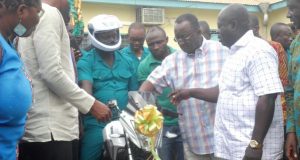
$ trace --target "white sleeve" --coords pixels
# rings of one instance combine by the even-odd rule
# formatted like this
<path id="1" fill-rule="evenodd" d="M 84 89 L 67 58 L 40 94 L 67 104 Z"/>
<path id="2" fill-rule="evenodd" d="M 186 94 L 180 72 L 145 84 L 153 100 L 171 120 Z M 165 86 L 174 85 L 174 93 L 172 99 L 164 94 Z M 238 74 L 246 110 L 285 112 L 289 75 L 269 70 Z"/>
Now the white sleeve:
<path id="1" fill-rule="evenodd" d="M 33 41 L 39 67 L 39 71 L 43 80 L 44 80 L 49 89 L 55 93 L 60 97 L 73 105 L 78 108 L 80 112 L 84 113 L 84 114 L 88 112 L 95 101 L 95 98 L 90 95 L 78 86 L 65 72 L 62 66 L 61 55 L 61 48 L 62 46 L 61 41 L 63 33 L 67 31 L 62 27 L 65 27 L 62 17 L 57 9 L 49 9 L 49 12 L 44 14 L 33 36 Z"/>

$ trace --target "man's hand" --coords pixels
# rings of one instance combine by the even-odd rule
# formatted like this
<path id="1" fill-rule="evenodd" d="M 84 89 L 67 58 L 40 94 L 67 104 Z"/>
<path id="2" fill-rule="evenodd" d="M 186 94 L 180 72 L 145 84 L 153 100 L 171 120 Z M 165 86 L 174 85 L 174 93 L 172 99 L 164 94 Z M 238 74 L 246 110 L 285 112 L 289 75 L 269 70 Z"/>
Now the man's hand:
<path id="1" fill-rule="evenodd" d="M 104 104 L 96 100 L 90 110 L 90 113 L 98 120 L 104 122 L 109 121 L 112 115 L 111 110 Z"/>
<path id="2" fill-rule="evenodd" d="M 287 156 L 289 160 L 297 160 L 298 158 L 297 144 L 297 140 L 295 132 L 290 132 L 289 134 L 288 132 L 287 139 L 285 146 L 286 156 Z"/>
<path id="3" fill-rule="evenodd" d="M 174 104 L 175 105 L 179 104 L 180 102 L 180 101 L 190 98 L 190 94 L 189 89 L 179 89 L 181 90 L 177 90 L 171 93 L 168 97 L 170 98 L 170 102 Z"/>
<path id="4" fill-rule="evenodd" d="M 261 160 L 263 152 L 262 148 L 258 149 L 252 149 L 249 145 L 246 149 L 245 154 L 243 158 L 243 160 Z"/>
<path id="5" fill-rule="evenodd" d="M 81 56 L 82 58 L 82 54 L 80 50 L 75 50 L 74 48 L 73 52 L 74 52 L 75 61 L 77 62 L 80 58 Z"/>

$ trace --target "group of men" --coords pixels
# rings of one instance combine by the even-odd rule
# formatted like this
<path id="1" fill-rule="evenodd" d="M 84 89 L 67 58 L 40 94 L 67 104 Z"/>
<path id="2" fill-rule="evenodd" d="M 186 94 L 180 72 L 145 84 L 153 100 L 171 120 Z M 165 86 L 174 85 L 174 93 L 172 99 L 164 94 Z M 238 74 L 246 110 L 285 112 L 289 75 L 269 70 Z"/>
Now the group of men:
<path id="1" fill-rule="evenodd" d="M 74 56 L 70 47 L 76 48 L 77 39 L 72 36 L 70 45 L 69 34 L 66 26 L 69 20 L 69 8 L 67 0 L 44 0 L 43 7 L 44 13 L 35 31 L 29 38 L 19 38 L 16 44 L 32 81 L 35 101 L 29 112 L 25 132 L 19 147 L 19 159 L 66 159 L 102 159 L 103 143 L 102 130 L 111 118 L 112 114 L 110 110 L 106 105 L 110 100 L 116 100 L 118 105 L 121 110 L 126 107 L 128 99 L 128 90 L 138 90 L 139 82 L 141 83 L 153 69 L 169 54 L 175 50 L 167 46 L 168 39 L 163 29 L 159 27 L 152 28 L 146 36 L 146 31 L 143 25 L 139 23 L 133 23 L 129 28 L 129 39 L 131 45 L 119 51 L 121 43 L 121 36 L 119 29 L 122 25 L 117 17 L 110 15 L 99 15 L 91 19 L 87 25 L 89 38 L 93 46 L 86 50 L 81 49 L 79 54 Z M 174 144 L 179 143 L 176 158 L 183 159 L 182 142 L 176 116 L 164 119 L 166 126 L 175 126 L 164 132 L 172 135 L 171 140 L 166 142 L 164 146 L 169 146 L 169 150 L 159 149 L 160 155 L 168 157 L 163 159 L 174 159 L 172 153 Z M 176 114 L 176 107 L 172 106 L 167 97 L 169 91 L 157 101 L 162 107 L 166 106 Z M 78 111 L 82 114 L 83 132 L 81 142 L 78 141 L 79 132 Z M 149 63 L 144 64 L 144 70 L 137 74 L 139 63 L 146 58 Z M 149 48 L 143 47 L 146 38 Z M 74 59 L 82 56 L 76 65 Z"/>
<path id="2" fill-rule="evenodd" d="M 218 26 L 220 42 L 230 50 L 222 49 L 216 45 L 207 41 L 196 34 L 199 29 L 194 20 L 187 15 L 179 16 L 175 22 L 175 38 L 184 54 L 180 55 L 180 51 L 167 57 L 148 77 L 139 89 L 143 91 L 155 91 L 161 93 L 163 88 L 168 87 L 172 88 L 171 101 L 177 105 L 180 127 L 184 142 L 184 155 L 186 159 L 282 159 L 284 150 L 289 159 L 298 159 L 297 132 L 297 99 L 297 64 L 292 61 L 297 61 L 297 42 L 293 42 L 289 51 L 292 38 L 292 31 L 288 25 L 281 23 L 277 23 L 272 26 L 271 33 L 272 42 L 268 42 L 260 38 L 258 22 L 242 5 L 233 4 L 222 10 L 218 17 Z M 299 1 L 288 0 L 289 11 L 288 16 L 297 28 L 299 9 Z M 287 119 L 287 135 L 286 148 L 284 149 L 284 117 Z M 283 109 L 287 108 L 287 117 L 283 115 Z M 215 107 L 210 106 L 212 102 L 216 103 Z M 214 120 L 210 125 L 208 120 Z M 185 17 L 182 23 L 181 16 Z M 290 72 L 288 75 L 288 67 Z"/>
<path id="3" fill-rule="evenodd" d="M 210 27 L 201 22 L 192 14 L 183 14 L 176 19 L 174 28 L 175 40 L 181 49 L 177 51 L 167 45 L 169 39 L 164 30 L 157 26 L 149 28 L 147 32 L 141 23 L 133 23 L 128 30 L 128 38 L 130 45 L 120 50 L 121 42 L 121 37 L 119 29 L 122 25 L 116 16 L 108 15 L 99 15 L 91 19 L 87 25 L 88 36 L 92 43 L 92 47 L 86 51 L 82 51 L 82 56 L 79 60 L 76 68 L 75 58 L 71 52 L 69 36 L 66 26 L 68 22 L 69 8 L 67 0 L 44 0 L 43 8 L 44 12 L 36 29 L 30 37 L 18 39 L 18 48 L 33 84 L 34 102 L 29 112 L 24 136 L 19 146 L 19 159 L 24 160 L 46 160 L 97 159 L 102 159 L 103 141 L 102 130 L 113 115 L 106 105 L 110 100 L 116 100 L 120 109 L 125 109 L 128 99 L 128 91 L 133 90 L 158 92 L 157 104 L 164 116 L 163 137 L 162 147 L 158 149 L 159 155 L 164 160 L 175 159 L 199 160 L 226 159 L 262 159 L 273 160 L 282 158 L 284 149 L 284 125 L 281 99 L 285 99 L 287 108 L 287 123 L 286 128 L 287 136 L 285 152 L 289 159 L 297 159 L 299 151 L 297 141 L 300 137 L 299 115 L 300 111 L 299 100 L 299 54 L 300 38 L 296 37 L 290 48 L 290 31 L 285 24 L 278 23 L 271 28 L 271 39 L 281 44 L 285 51 L 286 58 L 281 59 L 282 53 L 276 52 L 270 44 L 255 34 L 255 27 L 247 10 L 243 5 L 235 4 L 229 5 L 220 12 L 218 18 L 218 26 L 220 42 L 209 40 L 210 35 L 203 33 Z M 297 28 L 300 28 L 300 0 L 288 0 L 288 16 Z M 83 122 L 84 132 L 79 150 L 79 130 L 78 111 L 83 114 Z M 286 65 L 284 70 L 290 73 L 284 77 L 289 79 L 289 83 L 285 86 L 280 71 L 282 64 Z M 149 48 L 143 46 L 145 40 Z M 282 30 L 287 30 L 283 35 Z"/>

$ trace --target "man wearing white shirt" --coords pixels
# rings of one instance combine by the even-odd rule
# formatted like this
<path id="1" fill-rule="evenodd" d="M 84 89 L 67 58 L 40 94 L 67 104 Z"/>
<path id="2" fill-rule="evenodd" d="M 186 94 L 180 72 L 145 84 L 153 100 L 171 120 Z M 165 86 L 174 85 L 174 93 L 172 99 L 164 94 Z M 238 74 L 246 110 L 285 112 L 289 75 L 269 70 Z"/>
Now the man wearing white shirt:
<path id="1" fill-rule="evenodd" d="M 18 44 L 18 48 L 29 74 L 32 79 L 33 86 L 34 102 L 32 107 L 28 113 L 28 117 L 24 134 L 23 141 L 20 145 L 20 159 L 25 160 L 76 160 L 78 157 L 76 151 L 73 151 L 73 142 L 77 140 L 79 135 L 78 120 L 78 110 L 84 114 L 89 112 L 100 121 L 106 121 L 110 119 L 111 113 L 107 106 L 98 101 L 86 92 L 78 87 L 75 81 L 75 75 L 74 68 L 72 63 L 69 37 L 65 25 L 63 18 L 59 10 L 44 3 L 43 6 L 44 13 L 40 19 L 40 21 L 32 35 L 27 38 L 20 38 Z M 68 10 L 67 0 L 58 0 L 55 4 L 65 5 L 59 7 L 63 10 Z"/>

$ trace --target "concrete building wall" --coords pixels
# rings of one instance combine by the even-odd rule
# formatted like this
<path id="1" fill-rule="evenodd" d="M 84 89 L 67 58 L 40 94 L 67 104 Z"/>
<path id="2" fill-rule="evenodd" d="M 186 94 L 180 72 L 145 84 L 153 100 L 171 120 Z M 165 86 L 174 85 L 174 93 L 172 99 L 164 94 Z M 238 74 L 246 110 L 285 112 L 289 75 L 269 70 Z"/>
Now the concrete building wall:
<path id="1" fill-rule="evenodd" d="M 127 5 L 115 5 L 99 3 L 82 3 L 82 10 L 85 26 L 91 18 L 99 14 L 111 14 L 116 16 L 123 22 L 123 26 L 120 30 L 122 34 L 127 34 L 128 26 L 136 20 L 136 7 Z M 199 20 L 206 20 L 209 24 L 211 29 L 217 29 L 217 18 L 219 11 L 217 10 L 206 10 L 186 8 L 187 9 L 171 8 L 165 8 L 165 23 L 161 27 L 165 29 L 167 34 L 169 38 L 169 45 L 175 48 L 179 48 L 176 42 L 174 42 L 174 24 L 176 17 L 182 14 L 187 13 L 191 13 L 197 16 Z M 255 13 L 259 18 L 261 29 L 260 27 L 260 32 L 262 37 L 268 39 L 270 38 L 269 33 L 271 25 L 277 22 L 289 23 L 289 21 L 286 17 L 287 9 L 283 8 L 269 13 L 269 20 L 267 26 L 263 26 L 263 13 Z"/>

